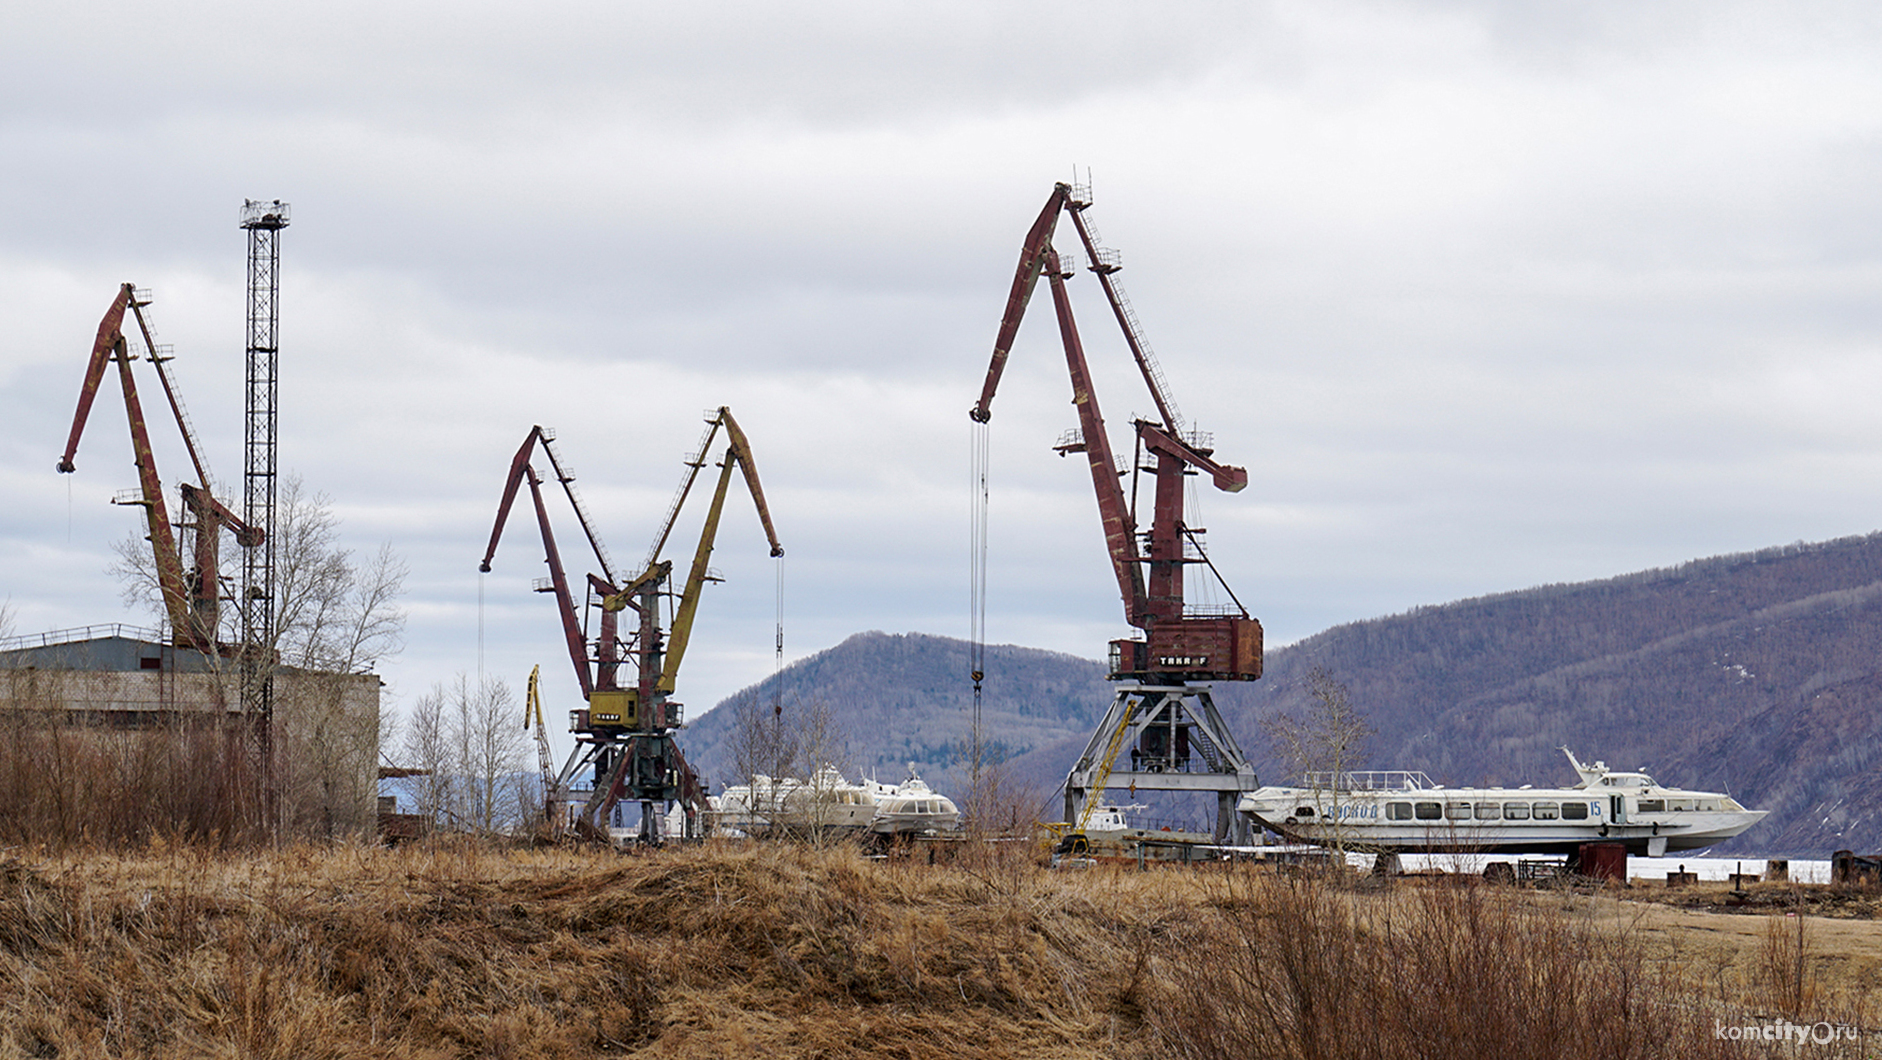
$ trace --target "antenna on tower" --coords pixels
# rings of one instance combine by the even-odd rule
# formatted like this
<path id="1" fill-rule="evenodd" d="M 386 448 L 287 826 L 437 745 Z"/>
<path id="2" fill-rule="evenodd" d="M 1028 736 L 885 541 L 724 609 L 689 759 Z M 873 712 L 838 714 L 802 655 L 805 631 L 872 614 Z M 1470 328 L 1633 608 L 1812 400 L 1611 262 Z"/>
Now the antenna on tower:
<path id="1" fill-rule="evenodd" d="M 272 681 L 274 662 L 274 576 L 276 549 L 277 420 L 278 400 L 278 294 L 279 232 L 290 224 L 290 204 L 279 200 L 244 200 L 239 226 L 248 232 L 244 521 L 264 534 L 261 546 L 244 550 L 241 602 L 243 657 L 242 707 L 255 735 L 268 828 L 273 829 L 275 795 L 273 741 Z"/>

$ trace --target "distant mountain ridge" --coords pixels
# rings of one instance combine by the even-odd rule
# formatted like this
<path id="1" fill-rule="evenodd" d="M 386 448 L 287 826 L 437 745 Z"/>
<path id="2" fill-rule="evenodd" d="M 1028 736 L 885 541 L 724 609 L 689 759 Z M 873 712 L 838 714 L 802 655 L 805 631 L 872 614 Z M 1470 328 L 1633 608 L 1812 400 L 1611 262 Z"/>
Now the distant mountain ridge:
<path id="1" fill-rule="evenodd" d="M 1726 791 L 1772 816 L 1722 850 L 1825 858 L 1834 849 L 1882 850 L 1882 846 L 1882 533 L 1713 558 L 1584 583 L 1551 585 L 1418 608 L 1399 615 L 1345 624 L 1270 652 L 1262 681 L 1215 685 L 1216 702 L 1264 780 L 1284 780 L 1263 736 L 1263 716 L 1305 706 L 1305 674 L 1319 665 L 1345 684 L 1376 730 L 1367 761 L 1372 768 L 1421 769 L 1442 783 L 1551 783 L 1572 780 L 1559 746 L 1626 768 L 1643 767 L 1667 784 Z M 939 636 L 865 633 L 783 671 L 785 700 L 823 698 L 849 737 L 852 767 L 897 767 L 911 759 L 949 782 L 967 734 L 971 696 L 966 643 Z M 1101 663 L 1053 653 L 1002 645 L 989 647 L 982 733 L 1010 756 L 1012 770 L 1043 791 L 1057 786 L 1111 699 Z M 683 737 L 689 756 L 711 763 L 731 712 L 713 711 Z M 770 697 L 769 682 L 743 693 Z"/>
<path id="2" fill-rule="evenodd" d="M 698 719 L 681 736 L 688 759 L 716 786 L 731 775 L 732 705 L 743 696 L 762 704 L 782 703 L 787 721 L 814 702 L 830 707 L 840 737 L 836 763 L 850 773 L 867 772 L 891 782 L 902 779 L 910 761 L 937 787 L 956 784 L 971 746 L 973 687 L 968 642 L 920 633 L 892 634 L 871 630 L 786 667 L 780 674 L 741 691 Z M 983 747 L 990 758 L 1007 759 L 1068 740 L 1084 740 L 1110 695 L 1102 664 L 1066 654 L 1010 645 L 988 645 L 984 651 L 986 673 L 981 706 Z"/>

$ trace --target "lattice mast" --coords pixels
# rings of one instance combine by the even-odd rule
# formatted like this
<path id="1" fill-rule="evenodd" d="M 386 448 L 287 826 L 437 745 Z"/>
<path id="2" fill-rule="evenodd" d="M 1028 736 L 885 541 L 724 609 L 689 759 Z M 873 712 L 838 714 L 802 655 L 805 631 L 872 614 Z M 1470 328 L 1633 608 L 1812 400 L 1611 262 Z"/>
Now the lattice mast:
<path id="1" fill-rule="evenodd" d="M 239 225 L 248 235 L 244 504 L 243 519 L 248 526 L 263 531 L 262 545 L 244 551 L 241 596 L 243 678 L 242 707 L 256 733 L 265 796 L 272 817 L 274 783 L 272 675 L 275 659 L 275 586 L 277 473 L 279 232 L 290 224 L 290 204 L 277 200 L 245 200 Z"/>

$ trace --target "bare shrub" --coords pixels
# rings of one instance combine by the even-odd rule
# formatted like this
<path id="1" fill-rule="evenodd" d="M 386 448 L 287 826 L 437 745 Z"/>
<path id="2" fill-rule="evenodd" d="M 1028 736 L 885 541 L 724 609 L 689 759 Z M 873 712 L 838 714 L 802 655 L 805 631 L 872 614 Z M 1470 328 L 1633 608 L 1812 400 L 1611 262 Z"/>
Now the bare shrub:
<path id="1" fill-rule="evenodd" d="M 1780 1013 L 1792 1019 L 1801 1019 L 1816 1006 L 1817 996 L 1815 979 L 1808 966 L 1810 944 L 1808 922 L 1801 905 L 1801 892 L 1793 887 L 1793 910 L 1787 915 L 1767 916 L 1759 955 L 1760 961 L 1759 978 Z"/>
<path id="2" fill-rule="evenodd" d="M 1220 916 L 1172 946 L 1169 998 L 1149 1014 L 1165 1055 L 1200 1060 L 1223 1058 L 1446 1057 L 1495 1059 L 1581 1055 L 1612 1057 L 1700 1057 L 1727 1053 L 1686 999 L 1696 996 L 1664 966 L 1654 964 L 1627 932 L 1606 932 L 1515 892 L 1467 883 L 1367 895 L 1341 890 L 1311 876 L 1272 876 L 1233 872 L 1224 877 L 1215 903 Z"/>
<path id="3" fill-rule="evenodd" d="M 0 714 L 0 841 L 64 848 L 88 844 L 123 845 L 140 843 L 161 835 L 218 845 L 259 839 L 251 820 L 240 813 L 240 793 L 252 787 L 251 763 L 238 718 L 225 714 L 149 714 L 136 727 L 116 727 L 67 712 L 32 687 L 33 671 L 5 671 L 11 694 Z"/>

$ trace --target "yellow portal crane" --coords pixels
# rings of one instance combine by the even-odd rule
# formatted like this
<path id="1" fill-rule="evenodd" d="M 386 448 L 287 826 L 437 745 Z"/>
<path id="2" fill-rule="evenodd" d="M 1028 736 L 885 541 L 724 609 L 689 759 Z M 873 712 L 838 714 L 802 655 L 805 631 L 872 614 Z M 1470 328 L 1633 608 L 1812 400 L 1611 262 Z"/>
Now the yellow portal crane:
<path id="1" fill-rule="evenodd" d="M 604 614 L 633 609 L 638 613 L 639 629 L 633 648 L 639 678 L 634 688 L 591 694 L 587 725 L 601 730 L 604 713 L 614 719 L 605 724 L 618 726 L 621 753 L 604 772 L 580 818 L 585 822 L 599 820 L 617 800 L 642 802 L 643 840 L 658 841 L 650 826 L 653 802 L 678 800 L 692 813 L 705 806 L 704 792 L 696 775 L 687 766 L 666 730 L 682 724 L 678 703 L 670 701 L 690 638 L 705 582 L 717 580 L 709 566 L 734 468 L 741 472 L 766 534 L 772 558 L 783 556 L 748 440 L 728 408 L 722 406 L 707 413 L 707 427 L 649 553 L 642 573 L 620 590 L 602 597 Z M 717 481 L 684 586 L 679 590 L 669 630 L 660 630 L 659 600 L 673 565 L 660 557 L 680 512 L 721 429 L 727 440 Z"/>
<path id="2" fill-rule="evenodd" d="M 530 727 L 533 715 L 534 734 L 539 756 L 539 766 L 543 782 L 544 816 L 551 838 L 560 835 L 566 816 L 566 809 L 556 771 L 539 695 L 540 665 L 532 667 L 528 682 L 523 722 L 526 730 Z"/>

